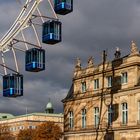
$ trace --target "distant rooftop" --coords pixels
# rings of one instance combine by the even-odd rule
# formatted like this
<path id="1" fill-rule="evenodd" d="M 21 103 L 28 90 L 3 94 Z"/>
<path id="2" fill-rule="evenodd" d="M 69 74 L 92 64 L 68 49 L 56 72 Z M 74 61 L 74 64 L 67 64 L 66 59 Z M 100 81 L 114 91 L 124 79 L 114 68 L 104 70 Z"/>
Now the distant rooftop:
<path id="1" fill-rule="evenodd" d="M 53 117 L 59 117 L 59 118 L 63 117 L 63 114 L 61 113 L 54 113 L 53 105 L 52 104 L 49 98 L 49 101 L 46 106 L 45 111 L 45 113 L 36 112 L 27 114 L 19 115 L 15 116 L 11 114 L 7 113 L 0 113 L 0 119 L 1 121 L 6 120 L 10 120 L 18 118 L 30 117 L 34 116 L 38 116 Z"/>
<path id="2" fill-rule="evenodd" d="M 10 114 L 2 113 L 0 113 L 0 114 L 4 114 L 2 115 L 0 115 L 1 119 L 0 117 L 0 120 L 10 120 L 18 118 L 30 117 L 31 115 L 31 117 L 34 116 L 40 116 L 53 117 L 63 117 L 63 114 L 62 113 L 54 114 L 55 113 L 51 114 L 43 113 L 36 113 L 38 112 L 34 113 L 26 114 L 22 115 L 14 116 Z"/>

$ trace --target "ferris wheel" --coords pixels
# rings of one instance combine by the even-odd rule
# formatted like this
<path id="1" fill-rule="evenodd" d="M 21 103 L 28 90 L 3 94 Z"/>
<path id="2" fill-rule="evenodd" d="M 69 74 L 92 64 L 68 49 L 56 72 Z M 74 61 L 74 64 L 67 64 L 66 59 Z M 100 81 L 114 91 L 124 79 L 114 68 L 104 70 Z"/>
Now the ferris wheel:
<path id="1" fill-rule="evenodd" d="M 53 45 L 57 43 L 61 42 L 62 36 L 62 24 L 60 20 L 59 19 L 57 14 L 64 15 L 65 15 L 73 11 L 73 0 L 53 0 L 55 1 L 47 0 L 25 0 L 25 2 L 22 6 L 21 12 L 20 12 L 15 21 L 8 31 L 6 33 L 0 40 L 1 63 L 0 64 L 3 68 L 4 72 L 2 73 L 1 74 L 3 78 L 3 96 L 6 97 L 14 97 L 23 96 L 23 76 L 19 71 L 19 67 L 17 59 L 17 52 L 20 51 L 24 53 L 25 57 L 25 70 L 29 72 L 37 72 L 45 70 L 45 50 L 42 46 L 43 43 Z M 15 64 L 16 69 L 13 69 L 9 67 L 6 63 L 5 58 L 6 60 L 5 55 L 8 52 L 12 52 L 13 56 L 14 66 Z M 50 7 L 51 15 L 42 14 L 42 12 L 40 8 L 40 5 L 46 3 L 47 5 L 46 7 Z M 26 32 L 28 29 L 32 29 L 32 35 L 33 33 L 35 37 L 34 39 L 36 43 L 32 43 L 31 39 L 27 38 Z M 37 30 L 37 26 L 41 26 L 41 33 Z M 46 9 L 47 12 L 47 8 Z"/>

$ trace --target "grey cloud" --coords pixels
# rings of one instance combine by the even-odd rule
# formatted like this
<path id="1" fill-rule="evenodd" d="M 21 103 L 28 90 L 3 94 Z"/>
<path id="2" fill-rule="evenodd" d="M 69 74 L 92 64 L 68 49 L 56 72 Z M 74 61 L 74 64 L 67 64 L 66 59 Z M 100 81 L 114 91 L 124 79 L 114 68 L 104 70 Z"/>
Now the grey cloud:
<path id="1" fill-rule="evenodd" d="M 101 54 L 104 49 L 108 49 L 108 59 L 112 59 L 114 54 L 115 49 L 117 46 L 121 48 L 122 55 L 127 55 L 130 51 L 130 44 L 133 39 L 137 42 L 138 46 L 140 46 L 140 27 L 139 29 L 140 21 L 140 4 L 139 0 L 132 0 L 134 1 L 126 0 L 118 0 L 114 1 L 110 0 L 74 0 L 74 10 L 71 14 L 64 16 L 59 16 L 63 24 L 63 41 L 56 45 L 50 45 L 42 44 L 46 50 L 46 70 L 42 72 L 36 73 L 30 73 L 24 71 L 24 54 L 19 52 L 17 54 L 20 67 L 20 71 L 24 74 L 24 84 L 25 94 L 23 97 L 14 99 L 9 99 L 2 97 L 0 98 L 1 102 L 0 111 L 3 112 L 10 112 L 16 114 L 26 113 L 25 112 L 26 105 L 29 109 L 29 112 L 35 111 L 44 111 L 45 105 L 50 97 L 55 107 L 56 112 L 62 112 L 62 105 L 61 101 L 66 95 L 70 87 L 73 75 L 74 64 L 76 57 L 80 57 L 82 61 L 82 65 L 84 68 L 87 64 L 88 57 L 93 56 L 95 59 L 95 63 L 97 64 L 101 62 Z M 1 6 L 0 4 L 0 13 L 1 11 L 0 20 L 0 27 L 1 35 L 7 30 L 17 14 L 19 9 L 14 9 L 10 0 L 6 2 L 4 0 Z M 3 10 L 6 6 L 10 9 L 11 6 L 12 13 L 8 12 L 6 15 Z M 10 59 L 7 53 L 6 61 L 9 65 L 14 63 Z M 46 14 L 46 8 L 49 11 L 46 3 L 42 9 L 43 14 Z M 27 37 L 34 42 L 34 37 L 30 35 Z M 39 33 L 41 37 L 41 31 L 39 28 Z"/>

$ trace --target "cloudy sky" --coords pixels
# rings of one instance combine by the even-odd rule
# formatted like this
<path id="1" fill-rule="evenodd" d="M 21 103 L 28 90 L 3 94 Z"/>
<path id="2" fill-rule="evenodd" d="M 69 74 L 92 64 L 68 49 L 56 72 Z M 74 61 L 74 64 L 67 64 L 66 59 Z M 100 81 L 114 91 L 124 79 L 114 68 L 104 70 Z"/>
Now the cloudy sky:
<path id="1" fill-rule="evenodd" d="M 93 56 L 95 64 L 99 64 L 101 61 L 101 54 L 103 50 L 107 50 L 108 54 L 108 60 L 111 60 L 114 56 L 115 48 L 120 47 L 122 54 L 122 56 L 128 54 L 130 51 L 130 45 L 132 40 L 135 40 L 138 46 L 140 46 L 140 0 L 78 0 L 74 0 L 74 11 L 66 16 L 59 16 L 59 18 L 63 24 L 63 41 L 56 45 L 51 46 L 49 45 L 43 44 L 43 48 L 45 48 L 46 52 L 46 70 L 42 72 L 37 73 L 33 73 L 25 72 L 24 67 L 24 53 L 19 52 L 17 51 L 18 60 L 21 74 L 24 74 L 24 96 L 19 98 L 15 98 L 13 99 L 2 97 L 2 89 L 0 96 L 0 112 L 4 112 L 11 113 L 16 115 L 25 113 L 27 107 L 29 113 L 34 112 L 43 112 L 47 103 L 50 98 L 54 106 L 55 112 L 59 113 L 63 111 L 63 105 L 60 101 L 66 96 L 71 84 L 75 60 L 78 57 L 80 57 L 82 62 L 82 66 L 86 68 L 87 61 L 90 56 Z M 18 15 L 22 7 L 14 0 L 0 0 L 0 37 L 2 37 L 10 27 Z M 12 62 L 13 59 L 9 51 L 6 55 L 5 53 L 6 62 L 11 68 L 15 67 L 14 61 Z M 50 10 L 47 2 L 40 7 L 44 14 L 49 13 Z M 28 34 L 29 38 L 34 42 L 34 37 L 32 34 Z M 21 0 L 23 4 L 26 0 Z M 42 30 L 39 28 L 38 32 Z M 1 67 L 1 72 L 3 69 Z"/>

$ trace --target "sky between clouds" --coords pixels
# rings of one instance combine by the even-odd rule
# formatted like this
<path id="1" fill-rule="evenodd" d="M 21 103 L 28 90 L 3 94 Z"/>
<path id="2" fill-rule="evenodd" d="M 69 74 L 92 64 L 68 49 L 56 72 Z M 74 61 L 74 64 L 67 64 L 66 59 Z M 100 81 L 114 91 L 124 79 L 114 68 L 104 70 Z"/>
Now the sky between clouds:
<path id="1" fill-rule="evenodd" d="M 131 40 L 135 40 L 138 46 L 140 46 L 140 1 L 138 0 L 96 0 L 74 0 L 74 11 L 68 15 L 64 16 L 59 16 L 63 24 L 63 41 L 58 44 L 53 46 L 47 45 L 43 45 L 46 50 L 46 70 L 42 72 L 37 73 L 33 73 L 25 72 L 24 67 L 24 53 L 17 52 L 20 70 L 24 75 L 24 96 L 19 98 L 13 99 L 6 98 L 2 97 L 2 90 L 0 97 L 1 102 L 0 107 L 0 112 L 5 112 L 15 114 L 24 114 L 27 106 L 29 112 L 43 112 L 47 103 L 50 98 L 54 106 L 55 112 L 63 112 L 63 105 L 60 101 L 66 96 L 71 84 L 75 60 L 78 57 L 80 57 L 82 62 L 82 66 L 85 67 L 90 56 L 93 56 L 96 65 L 101 62 L 101 54 L 103 50 L 108 50 L 108 60 L 111 60 L 114 56 L 115 48 L 120 47 L 122 54 L 122 56 L 127 54 L 130 52 L 130 48 Z M 20 10 L 20 5 L 14 0 L 0 0 L 0 37 L 2 37 L 12 24 L 17 16 Z M 14 63 L 12 63 L 10 53 L 6 55 L 6 62 L 14 68 Z M 48 13 L 46 12 L 49 11 L 47 4 L 41 7 L 44 13 Z M 29 34 L 30 38 L 34 40 L 33 34 Z M 21 1 L 24 2 L 25 0 Z"/>

